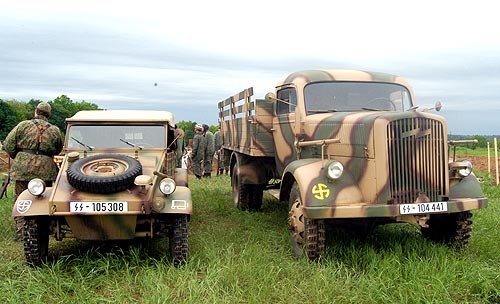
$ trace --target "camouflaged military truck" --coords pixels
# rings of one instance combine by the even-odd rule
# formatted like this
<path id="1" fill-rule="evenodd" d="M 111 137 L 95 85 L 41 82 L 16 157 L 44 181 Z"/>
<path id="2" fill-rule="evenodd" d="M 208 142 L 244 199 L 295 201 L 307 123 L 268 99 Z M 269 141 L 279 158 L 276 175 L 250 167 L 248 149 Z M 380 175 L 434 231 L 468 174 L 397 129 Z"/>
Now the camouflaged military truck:
<path id="1" fill-rule="evenodd" d="M 136 238 L 155 238 L 163 235 L 169 237 L 170 257 L 176 266 L 185 261 L 188 253 L 188 230 L 187 223 L 192 212 L 191 192 L 188 186 L 186 169 L 175 168 L 175 145 L 173 116 L 170 112 L 160 111 L 81 111 L 66 120 L 67 126 L 64 147 L 64 156 L 58 176 L 52 187 L 46 187 L 43 181 L 37 179 L 30 181 L 28 188 L 18 197 L 13 208 L 12 217 L 22 217 L 24 222 L 23 233 L 25 258 L 30 265 L 39 265 L 48 255 L 49 235 L 60 241 L 66 238 L 74 238 L 82 240 L 124 240 Z"/>
<path id="2" fill-rule="evenodd" d="M 447 141 L 447 124 L 443 117 L 430 113 L 428 108 L 419 112 L 411 86 L 401 77 L 381 73 L 335 70 L 312 70 L 292 73 L 277 84 L 275 93 L 268 93 L 265 99 L 252 100 L 253 89 L 249 88 L 219 103 L 219 116 L 225 159 L 230 169 L 234 207 L 245 209 L 259 209 L 262 203 L 263 191 L 269 189 L 281 201 L 289 201 L 288 226 L 296 256 L 304 254 L 310 259 L 317 259 L 325 250 L 326 224 L 342 224 L 349 229 L 371 229 L 380 224 L 400 222 L 419 224 L 423 235 L 432 240 L 459 246 L 466 245 L 471 231 L 471 210 L 487 207 L 487 201 L 477 180 L 472 171 L 472 164 L 467 160 L 449 159 L 449 148 L 458 142 Z"/>

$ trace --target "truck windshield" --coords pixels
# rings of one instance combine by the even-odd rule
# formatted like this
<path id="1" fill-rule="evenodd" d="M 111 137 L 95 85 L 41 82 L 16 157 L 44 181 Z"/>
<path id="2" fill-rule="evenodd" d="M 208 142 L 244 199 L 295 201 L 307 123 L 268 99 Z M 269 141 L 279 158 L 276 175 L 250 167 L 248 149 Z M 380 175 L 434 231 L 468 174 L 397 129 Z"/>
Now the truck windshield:
<path id="1" fill-rule="evenodd" d="M 305 105 L 307 114 L 331 112 L 372 111 L 398 111 L 400 112 L 408 110 L 412 105 L 410 94 L 407 88 L 401 85 L 390 83 L 364 82 L 321 82 L 308 84 L 304 90 Z"/>
<path id="2" fill-rule="evenodd" d="M 101 124 L 99 125 L 73 125 L 69 127 L 67 135 L 67 148 L 75 148 L 91 150 L 102 148 L 130 148 L 135 145 L 145 149 L 150 148 L 166 148 L 166 131 L 164 125 L 132 125 L 128 124 L 106 125 Z"/>

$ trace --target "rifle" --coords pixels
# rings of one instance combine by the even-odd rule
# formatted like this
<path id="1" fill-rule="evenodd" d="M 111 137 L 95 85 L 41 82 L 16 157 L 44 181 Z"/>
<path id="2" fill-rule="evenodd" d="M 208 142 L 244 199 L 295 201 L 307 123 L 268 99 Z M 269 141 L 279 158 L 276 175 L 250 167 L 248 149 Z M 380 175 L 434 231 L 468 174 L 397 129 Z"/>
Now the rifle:
<path id="1" fill-rule="evenodd" d="M 10 175 L 8 174 L 6 174 L 3 181 L 1 186 L 0 187 L 0 199 L 3 198 L 4 193 L 6 193 L 7 187 L 10 181 Z"/>
<path id="2" fill-rule="evenodd" d="M 2 199 L 4 195 L 4 193 L 6 193 L 7 188 L 10 181 L 10 176 L 8 172 L 5 175 L 5 176 L 0 187 L 0 199 Z M 4 163 L 10 168 L 10 163 L 0 157 L 0 161 Z M 0 152 L 3 148 L 3 145 L 0 141 Z M 3 173 L 2 175 L 4 175 Z"/>

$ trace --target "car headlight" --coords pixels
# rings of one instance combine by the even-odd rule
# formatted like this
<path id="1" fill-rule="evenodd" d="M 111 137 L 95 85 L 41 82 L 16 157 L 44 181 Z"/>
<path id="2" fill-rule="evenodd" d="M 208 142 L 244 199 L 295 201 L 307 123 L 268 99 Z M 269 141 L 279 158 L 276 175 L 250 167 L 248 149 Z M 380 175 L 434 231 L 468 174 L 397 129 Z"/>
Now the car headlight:
<path id="1" fill-rule="evenodd" d="M 461 163 L 463 167 L 462 168 L 458 170 L 459 175 L 463 177 L 466 177 L 470 175 L 472 171 L 472 163 L 468 160 L 461 160 L 460 163 Z"/>
<path id="2" fill-rule="evenodd" d="M 328 164 L 326 172 L 328 178 L 332 179 L 336 179 L 340 178 L 343 172 L 343 165 L 339 162 L 335 160 L 333 160 Z"/>
<path id="3" fill-rule="evenodd" d="M 45 191 L 46 187 L 46 185 L 44 181 L 40 179 L 34 179 L 28 182 L 28 190 L 32 195 L 37 196 L 41 195 Z"/>
<path id="4" fill-rule="evenodd" d="M 165 178 L 163 179 L 162 179 L 159 185 L 159 188 L 162 193 L 166 195 L 170 195 L 171 194 L 175 191 L 176 187 L 175 181 L 173 179 L 169 178 Z"/>

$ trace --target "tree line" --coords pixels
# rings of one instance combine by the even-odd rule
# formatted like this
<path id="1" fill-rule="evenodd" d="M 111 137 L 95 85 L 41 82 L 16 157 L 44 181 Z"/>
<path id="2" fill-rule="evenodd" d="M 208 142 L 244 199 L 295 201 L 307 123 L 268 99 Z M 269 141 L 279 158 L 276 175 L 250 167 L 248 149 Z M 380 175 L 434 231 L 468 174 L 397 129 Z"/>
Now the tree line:
<path id="1" fill-rule="evenodd" d="M 26 102 L 14 100 L 4 100 L 0 99 L 0 141 L 3 141 L 8 134 L 19 122 L 33 118 L 36 106 L 43 101 L 36 99 L 31 99 L 30 101 Z M 49 120 L 51 124 L 58 126 L 63 134 L 64 135 L 66 127 L 65 123 L 65 119 L 70 117 L 79 111 L 86 110 L 101 110 L 97 104 L 84 101 L 75 102 L 65 95 L 61 95 L 53 100 L 48 102 L 51 107 L 51 116 Z M 177 126 L 185 131 L 185 142 L 184 144 L 186 147 L 190 139 L 194 138 L 194 128 L 197 122 L 191 121 L 182 121 L 177 122 Z M 216 126 L 210 126 L 209 128 L 214 134 L 218 127 Z"/>
<path id="2" fill-rule="evenodd" d="M 8 134 L 19 122 L 33 118 L 36 106 L 43 101 L 35 99 L 32 99 L 28 102 L 13 100 L 4 100 L 0 99 L 0 140 L 3 140 Z M 77 112 L 83 110 L 96 110 L 100 109 L 96 104 L 87 102 L 85 101 L 75 102 L 65 95 L 61 95 L 53 100 L 48 102 L 51 107 L 51 112 L 50 123 L 59 127 L 64 134 L 66 128 L 65 123 L 65 119 L 72 116 Z"/>

